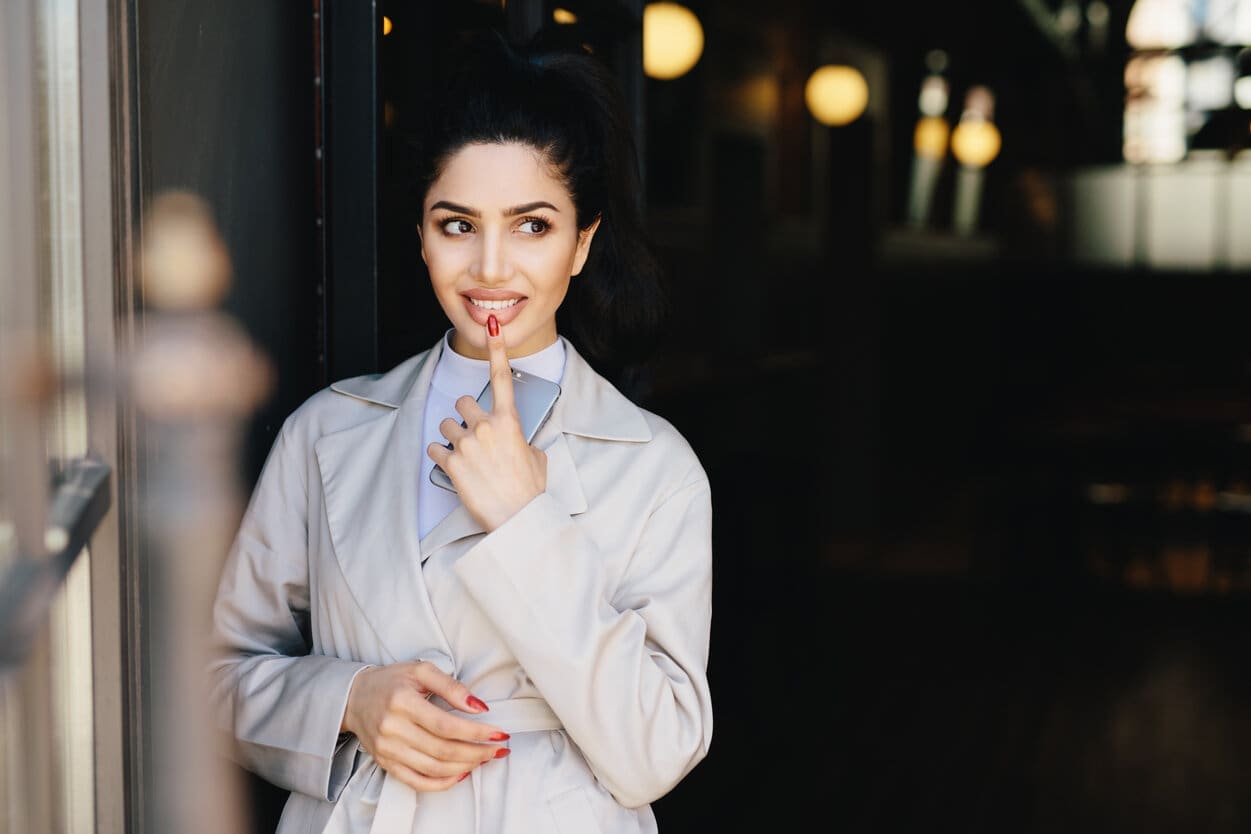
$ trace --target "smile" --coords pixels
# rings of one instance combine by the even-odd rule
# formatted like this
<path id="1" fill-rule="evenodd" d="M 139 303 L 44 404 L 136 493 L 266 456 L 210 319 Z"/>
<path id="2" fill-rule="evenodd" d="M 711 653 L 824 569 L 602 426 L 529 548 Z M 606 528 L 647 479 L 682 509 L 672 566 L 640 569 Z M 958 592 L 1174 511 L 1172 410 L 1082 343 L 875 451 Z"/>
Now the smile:
<path id="1" fill-rule="evenodd" d="M 509 308 L 517 304 L 522 299 L 516 298 L 505 300 L 480 300 L 471 297 L 467 299 L 476 307 L 489 310 L 501 310 Z"/>
<path id="2" fill-rule="evenodd" d="M 529 297 L 511 291 L 491 290 L 476 288 L 462 294 L 464 308 L 474 322 L 484 327 L 493 315 L 501 326 L 506 326 L 523 313 L 529 302 Z"/>

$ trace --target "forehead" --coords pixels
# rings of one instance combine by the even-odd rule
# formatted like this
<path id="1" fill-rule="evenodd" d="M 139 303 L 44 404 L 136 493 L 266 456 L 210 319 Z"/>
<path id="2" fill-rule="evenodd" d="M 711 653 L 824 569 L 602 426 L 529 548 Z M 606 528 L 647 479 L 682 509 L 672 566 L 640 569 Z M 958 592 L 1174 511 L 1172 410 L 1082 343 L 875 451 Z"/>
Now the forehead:
<path id="1" fill-rule="evenodd" d="M 440 174 L 430 187 L 426 201 L 427 205 L 443 198 L 482 209 L 511 207 L 538 200 L 548 201 L 560 208 L 573 203 L 563 181 L 539 151 L 528 145 L 517 143 L 476 143 L 464 146 L 449 158 Z"/>

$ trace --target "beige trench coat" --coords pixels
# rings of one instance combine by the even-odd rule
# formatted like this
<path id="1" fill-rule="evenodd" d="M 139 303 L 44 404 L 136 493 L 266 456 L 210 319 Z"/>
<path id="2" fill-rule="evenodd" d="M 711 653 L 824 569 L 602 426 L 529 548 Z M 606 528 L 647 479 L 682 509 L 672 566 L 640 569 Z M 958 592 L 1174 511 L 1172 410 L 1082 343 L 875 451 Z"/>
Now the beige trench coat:
<path id="1" fill-rule="evenodd" d="M 657 830 L 649 803 L 665 794 L 707 754 L 713 728 L 707 673 L 711 597 L 711 511 L 708 479 L 690 447 L 670 424 L 630 403 L 568 346 L 562 397 L 534 444 L 547 451 L 548 490 L 489 535 L 461 507 L 418 540 L 417 504 L 424 403 L 440 346 L 413 357 L 385 375 L 348 379 L 314 395 L 286 421 L 263 469 L 224 569 L 213 612 L 215 658 L 210 667 L 219 726 L 231 735 L 241 764 L 291 793 L 278 834 L 426 834 L 539 832 L 624 834 Z M 417 794 L 386 775 L 353 739 L 341 741 L 337 734 L 353 676 L 367 665 L 426 659 L 463 682 L 492 708 L 483 718 L 512 733 L 510 757 L 489 762 L 447 792 Z"/>

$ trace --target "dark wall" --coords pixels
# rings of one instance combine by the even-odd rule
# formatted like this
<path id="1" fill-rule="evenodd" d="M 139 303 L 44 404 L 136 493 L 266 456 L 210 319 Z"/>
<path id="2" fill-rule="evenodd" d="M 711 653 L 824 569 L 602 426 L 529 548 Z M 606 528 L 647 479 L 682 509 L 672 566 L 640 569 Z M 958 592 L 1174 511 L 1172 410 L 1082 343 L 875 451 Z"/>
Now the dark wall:
<path id="1" fill-rule="evenodd" d="M 188 0 L 136 1 L 140 166 L 144 200 L 166 189 L 189 189 L 209 201 L 233 260 L 235 281 L 224 308 L 238 319 L 270 357 L 278 371 L 276 388 L 259 413 L 250 440 L 246 467 L 250 483 L 285 416 L 324 383 L 320 366 L 320 270 L 317 257 L 314 138 L 314 30 L 311 4 L 261 3 L 234 0 L 200 4 Z"/>

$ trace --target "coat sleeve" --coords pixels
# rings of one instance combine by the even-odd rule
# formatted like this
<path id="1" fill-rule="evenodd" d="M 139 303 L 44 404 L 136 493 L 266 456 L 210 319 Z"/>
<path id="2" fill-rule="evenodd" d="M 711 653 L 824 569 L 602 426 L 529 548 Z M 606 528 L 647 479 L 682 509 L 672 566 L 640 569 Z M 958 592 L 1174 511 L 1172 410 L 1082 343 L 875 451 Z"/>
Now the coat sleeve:
<path id="1" fill-rule="evenodd" d="M 637 807 L 656 800 L 674 787 L 707 754 L 712 732 L 711 700 L 706 676 L 711 612 L 711 509 L 709 485 L 701 470 L 697 479 L 674 491 L 650 516 L 621 582 L 612 588 L 597 546 L 552 496 L 543 493 L 457 561 L 454 570 L 558 716 L 601 783 L 626 807 Z"/>
<path id="2" fill-rule="evenodd" d="M 308 655 L 309 574 L 306 489 L 303 470 L 305 459 L 285 425 L 267 460 L 225 564 L 213 608 L 212 654 L 208 669 L 217 726 L 231 736 L 239 763 L 278 787 L 333 801 L 349 778 L 357 747 L 353 739 L 338 736 L 352 680 L 367 665 L 334 657 Z"/>

